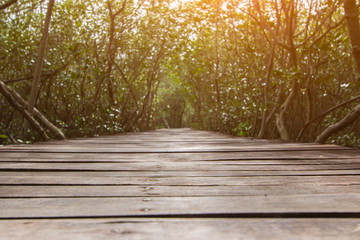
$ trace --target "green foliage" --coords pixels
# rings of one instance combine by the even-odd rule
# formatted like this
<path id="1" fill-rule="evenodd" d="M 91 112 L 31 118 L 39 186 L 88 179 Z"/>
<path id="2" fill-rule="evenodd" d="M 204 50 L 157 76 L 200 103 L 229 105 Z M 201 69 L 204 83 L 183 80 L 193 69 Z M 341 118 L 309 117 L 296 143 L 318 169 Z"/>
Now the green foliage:
<path id="1" fill-rule="evenodd" d="M 336 138 L 328 141 L 334 144 L 341 145 L 345 146 L 350 147 L 360 148 L 360 136 L 355 134 L 355 132 L 351 132 L 350 134 L 344 134 L 334 137 Z"/>
<path id="2" fill-rule="evenodd" d="M 5 145 L 11 143 L 11 142 L 8 137 L 7 135 L 1 134 L 0 135 L 0 146 L 3 145 Z"/>
<path id="3" fill-rule="evenodd" d="M 291 91 L 295 79 L 298 84 L 297 97 L 286 113 L 286 121 L 291 139 L 295 140 L 309 115 L 313 118 L 331 107 L 359 94 L 360 88 L 353 63 L 346 25 L 339 23 L 344 14 L 336 1 L 309 1 L 313 11 L 302 1 L 297 0 L 293 31 L 290 36 L 289 16 L 283 8 L 275 9 L 274 1 L 260 1 L 261 14 L 269 28 L 260 24 L 260 15 L 251 1 L 191 1 L 176 4 L 170 0 L 133 0 L 111 1 L 78 1 L 64 0 L 56 3 L 51 24 L 37 107 L 52 122 L 62 129 L 68 137 L 92 136 L 130 131 L 139 131 L 161 127 L 183 127 L 216 130 L 241 136 L 257 136 L 264 111 L 277 113 Z M 46 12 L 46 1 L 21 0 L 0 14 L 0 78 L 26 99 L 30 89 L 31 79 L 38 50 L 43 19 Z M 18 139 L 23 119 L 0 95 L 0 132 L 8 131 Z M 335 111 L 322 120 L 310 124 L 300 140 L 311 141 L 327 126 L 339 120 L 346 115 L 346 111 Z M 358 146 L 360 130 L 355 127 L 331 139 L 334 143 Z M 275 40 L 268 28 L 277 33 L 278 41 L 285 43 L 276 45 L 275 56 L 268 86 L 268 102 L 265 103 L 265 84 L 268 72 L 271 44 Z M 271 115 L 265 137 L 272 138 L 280 137 L 275 127 L 275 115 Z M 282 45 L 295 45 L 295 54 Z M 123 11 L 114 17 L 110 15 L 109 6 L 114 14 L 125 6 Z M 31 140 L 38 140 L 37 133 L 31 132 Z M 284 1 L 285 7 L 293 1 Z"/>
<path id="4" fill-rule="evenodd" d="M 248 137 L 248 136 L 250 132 L 252 127 L 251 125 L 247 125 L 246 123 L 239 123 L 238 126 L 233 129 L 232 130 L 232 134 L 238 136 L 244 137 Z"/>

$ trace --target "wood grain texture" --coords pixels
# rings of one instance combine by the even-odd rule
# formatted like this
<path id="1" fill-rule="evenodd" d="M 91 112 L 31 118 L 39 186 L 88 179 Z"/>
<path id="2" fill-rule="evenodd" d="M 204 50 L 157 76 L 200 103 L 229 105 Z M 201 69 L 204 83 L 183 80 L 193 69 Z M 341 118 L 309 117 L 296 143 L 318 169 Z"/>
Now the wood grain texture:
<path id="1" fill-rule="evenodd" d="M 302 186 L 291 184 L 286 185 L 252 186 L 238 186 L 234 185 L 228 186 L 146 186 L 92 186 L 87 185 L 79 186 L 71 186 L 57 185 L 53 186 L 35 185 L 30 186 L 18 185 L 3 185 L 0 189 L 0 198 L 53 198 L 76 197 L 80 197 L 84 198 L 89 197 L 152 197 L 160 196 L 171 197 L 192 197 L 196 196 L 200 197 L 209 196 L 260 196 L 283 195 L 306 195 L 347 194 L 360 192 L 360 185 L 351 185 L 347 186 L 341 185 L 322 185 L 322 186 L 306 184 Z"/>
<path id="2" fill-rule="evenodd" d="M 360 155 L 358 151 L 354 150 L 344 150 L 319 152 L 315 151 L 301 151 L 281 152 L 280 154 L 277 152 L 266 152 L 266 155 L 262 152 L 209 152 L 211 153 L 204 152 L 195 154 L 182 152 L 176 153 L 128 153 L 124 154 L 112 153 L 58 153 L 54 154 L 42 153 L 6 152 L 2 151 L 0 147 L 0 162 L 16 161 L 58 162 L 70 162 L 74 161 L 81 162 L 109 162 L 113 161 L 117 162 L 130 161 L 214 161 L 224 160 L 243 161 L 249 160 L 253 161 L 258 160 L 264 163 L 271 162 L 271 160 L 285 161 L 290 160 L 294 162 L 299 161 L 312 162 L 312 161 L 321 163 L 322 161 L 329 160 L 341 162 L 348 159 L 350 160 L 359 162 Z"/>
<path id="3" fill-rule="evenodd" d="M 0 204 L 2 208 L 0 212 L 0 219 L 23 218 L 42 218 L 107 217 L 132 216 L 153 216 L 166 215 L 170 216 L 185 215 L 222 215 L 231 214 L 247 216 L 253 214 L 306 214 L 316 213 L 321 214 L 325 213 L 329 214 L 340 213 L 353 213 L 360 214 L 360 194 L 352 194 L 347 194 L 302 195 L 282 195 L 260 196 L 240 196 L 192 197 L 153 197 L 141 198 L 137 197 L 115 198 L 58 198 L 14 199 L 0 199 Z"/>
<path id="4" fill-rule="evenodd" d="M 9 240 L 16 239 L 38 240 L 41 239 L 64 240 L 116 240 L 120 239 L 133 240 L 183 239 L 190 240 L 218 240 L 222 239 L 233 240 L 257 240 L 261 239 L 288 240 L 337 240 L 341 239 L 352 240 L 358 240 L 360 233 L 360 219 L 244 219 L 226 218 L 218 219 L 175 219 L 149 218 L 145 219 L 133 218 L 126 218 L 116 219 L 108 218 L 110 219 L 42 220 L 26 220 L 0 221 L 0 238 Z"/>
<path id="5" fill-rule="evenodd" d="M 129 239 L 313 239 L 360 239 L 360 151 L 331 145 L 306 144 L 233 137 L 213 132 L 206 132 L 187 129 L 167 129 L 141 133 L 125 134 L 95 138 L 45 142 L 28 145 L 15 145 L 0 147 L 0 239 Z"/>

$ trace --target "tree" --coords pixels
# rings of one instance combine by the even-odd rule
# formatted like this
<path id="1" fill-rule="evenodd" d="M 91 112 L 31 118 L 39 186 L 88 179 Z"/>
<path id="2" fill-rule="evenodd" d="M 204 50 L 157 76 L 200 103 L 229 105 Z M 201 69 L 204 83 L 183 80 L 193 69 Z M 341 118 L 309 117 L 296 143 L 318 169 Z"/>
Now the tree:
<path id="1" fill-rule="evenodd" d="M 328 33 L 342 24 L 342 20 L 332 24 L 331 16 L 333 16 L 337 7 L 337 3 L 329 3 L 329 10 L 321 13 L 322 19 L 317 19 L 313 17 L 313 11 L 312 7 L 318 4 L 315 0 L 308 2 L 308 11 L 301 2 L 296 0 L 282 1 L 278 4 L 277 0 L 270 1 L 267 5 L 265 3 L 261 4 L 258 0 L 254 0 L 254 7 L 258 15 L 258 19 L 251 13 L 247 13 L 257 20 L 264 31 L 268 32 L 268 39 L 273 39 L 273 42 L 287 52 L 287 57 L 283 58 L 286 61 L 280 64 L 288 70 L 292 76 L 290 81 L 292 82 L 289 93 L 283 103 L 282 103 L 276 116 L 276 126 L 281 137 L 284 141 L 288 141 L 293 137 L 290 137 L 289 130 L 286 122 L 289 115 L 289 110 L 294 104 L 295 99 L 299 97 L 299 91 L 303 81 L 301 76 L 303 58 L 311 59 L 311 56 L 303 54 L 305 52 L 311 52 L 315 44 L 323 39 Z M 312 107 L 311 94 L 308 87 L 307 96 L 309 96 L 308 101 L 308 119 L 311 118 Z M 263 118 L 263 127 L 265 127 L 266 120 Z M 265 129 L 262 129 L 260 136 L 264 134 Z M 309 76 L 314 75 L 310 70 Z M 309 79 L 308 85 L 310 84 L 311 77 Z M 314 63 L 309 62 L 310 66 Z M 276 19 L 271 21 L 271 18 Z"/>
<path id="2" fill-rule="evenodd" d="M 116 55 L 118 46 L 115 42 L 115 31 L 116 33 L 115 25 L 115 21 L 118 15 L 122 13 L 125 10 L 127 2 L 128 1 L 124 0 L 120 9 L 114 12 L 113 5 L 113 1 L 109 0 L 107 2 L 107 4 L 110 21 L 108 42 L 107 49 L 107 69 L 105 74 L 103 78 L 101 78 L 97 86 L 97 88 L 94 97 L 95 101 L 97 99 L 100 92 L 100 88 L 102 87 L 102 83 L 105 79 L 107 81 L 109 98 L 109 99 L 113 105 L 114 101 L 115 103 L 113 91 L 113 86 L 111 76 Z"/>
<path id="3" fill-rule="evenodd" d="M 48 36 L 49 29 L 51 17 L 55 1 L 56 0 L 49 0 L 47 12 L 41 38 L 40 45 L 39 54 L 36 63 L 32 85 L 30 94 L 28 102 L 28 106 L 27 110 L 32 117 L 34 110 L 34 109 L 36 102 L 38 93 L 39 85 L 41 74 L 42 67 L 44 60 L 44 58 Z M 28 130 L 28 126 L 26 121 L 25 120 L 23 127 L 23 137 L 26 138 Z"/>
<path id="4" fill-rule="evenodd" d="M 355 0 L 345 0 L 343 5 L 345 12 L 345 16 L 349 34 L 352 46 L 352 51 L 358 74 L 358 82 L 360 78 L 360 31 L 359 14 L 358 7 Z M 317 138 L 315 142 L 320 143 L 325 143 L 328 138 L 335 133 L 343 129 L 351 124 L 360 117 L 360 105 L 358 105 L 340 121 L 330 126 L 323 131 Z"/>

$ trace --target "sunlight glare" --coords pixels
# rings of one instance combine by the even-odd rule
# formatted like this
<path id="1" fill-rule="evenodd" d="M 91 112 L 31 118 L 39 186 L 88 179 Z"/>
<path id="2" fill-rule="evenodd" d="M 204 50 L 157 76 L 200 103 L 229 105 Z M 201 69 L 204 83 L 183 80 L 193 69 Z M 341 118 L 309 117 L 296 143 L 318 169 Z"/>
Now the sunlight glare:
<path id="1" fill-rule="evenodd" d="M 171 4 L 170 5 L 171 7 L 176 8 L 183 4 L 186 4 L 192 1 L 195 1 L 193 0 L 173 0 Z"/>

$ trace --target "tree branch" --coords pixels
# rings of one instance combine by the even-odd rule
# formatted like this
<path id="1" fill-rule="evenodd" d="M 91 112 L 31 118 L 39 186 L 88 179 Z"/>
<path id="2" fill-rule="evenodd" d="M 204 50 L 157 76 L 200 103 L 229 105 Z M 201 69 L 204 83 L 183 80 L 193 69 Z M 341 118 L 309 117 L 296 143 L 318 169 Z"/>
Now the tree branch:
<path id="1" fill-rule="evenodd" d="M 260 6 L 259 0 L 254 0 L 255 6 L 255 8 L 259 14 L 260 20 L 260 25 L 265 29 L 271 34 L 273 38 L 276 43 L 277 44 L 282 47 L 288 50 L 291 50 L 291 46 L 281 41 L 276 33 L 269 25 L 266 21 L 261 11 Z"/>
<path id="2" fill-rule="evenodd" d="M 353 102 L 359 99 L 360 99 L 360 95 L 359 95 L 344 102 L 333 107 L 332 107 L 316 117 L 311 119 L 309 122 L 307 122 L 301 130 L 297 138 L 297 141 L 301 141 L 300 140 L 304 132 L 308 127 L 309 125 L 315 121 L 320 119 L 324 117 L 330 113 L 341 107 Z"/>
<path id="3" fill-rule="evenodd" d="M 53 72 L 45 73 L 42 74 L 41 77 L 51 77 L 55 75 L 60 72 L 68 66 L 70 64 L 66 64 L 66 65 L 60 67 L 54 70 Z M 16 82 L 29 80 L 33 79 L 33 76 L 29 76 L 31 77 L 25 77 L 17 79 L 5 81 L 4 83 L 7 84 L 14 83 Z"/>
<path id="4" fill-rule="evenodd" d="M 34 108 L 34 113 L 33 113 L 35 118 L 41 125 L 45 127 L 49 130 L 56 136 L 60 139 L 65 140 L 66 138 L 62 131 L 50 122 L 38 109 Z M 9 87 L 5 85 L 4 86 L 8 92 L 12 95 L 13 99 L 23 106 L 25 108 L 26 108 L 28 107 L 28 103 L 15 91 Z"/>
<path id="5" fill-rule="evenodd" d="M 359 118 L 360 114 L 360 105 L 357 105 L 351 112 L 347 114 L 347 116 L 340 121 L 328 127 L 319 135 L 315 141 L 315 143 L 325 143 L 328 138 L 333 134 L 346 127 L 351 124 L 357 119 Z"/>
<path id="6" fill-rule="evenodd" d="M 41 126 L 31 115 L 26 109 L 26 108 L 16 101 L 12 95 L 7 89 L 7 87 L 4 82 L 0 81 L 0 91 L 13 107 L 19 111 L 26 119 L 29 123 L 40 135 L 43 140 L 45 140 L 45 141 L 50 139 L 47 135 L 43 128 Z"/>
<path id="7" fill-rule="evenodd" d="M 9 0 L 9 1 L 0 6 L 0 11 L 5 9 L 10 6 L 16 3 L 18 0 Z"/>

